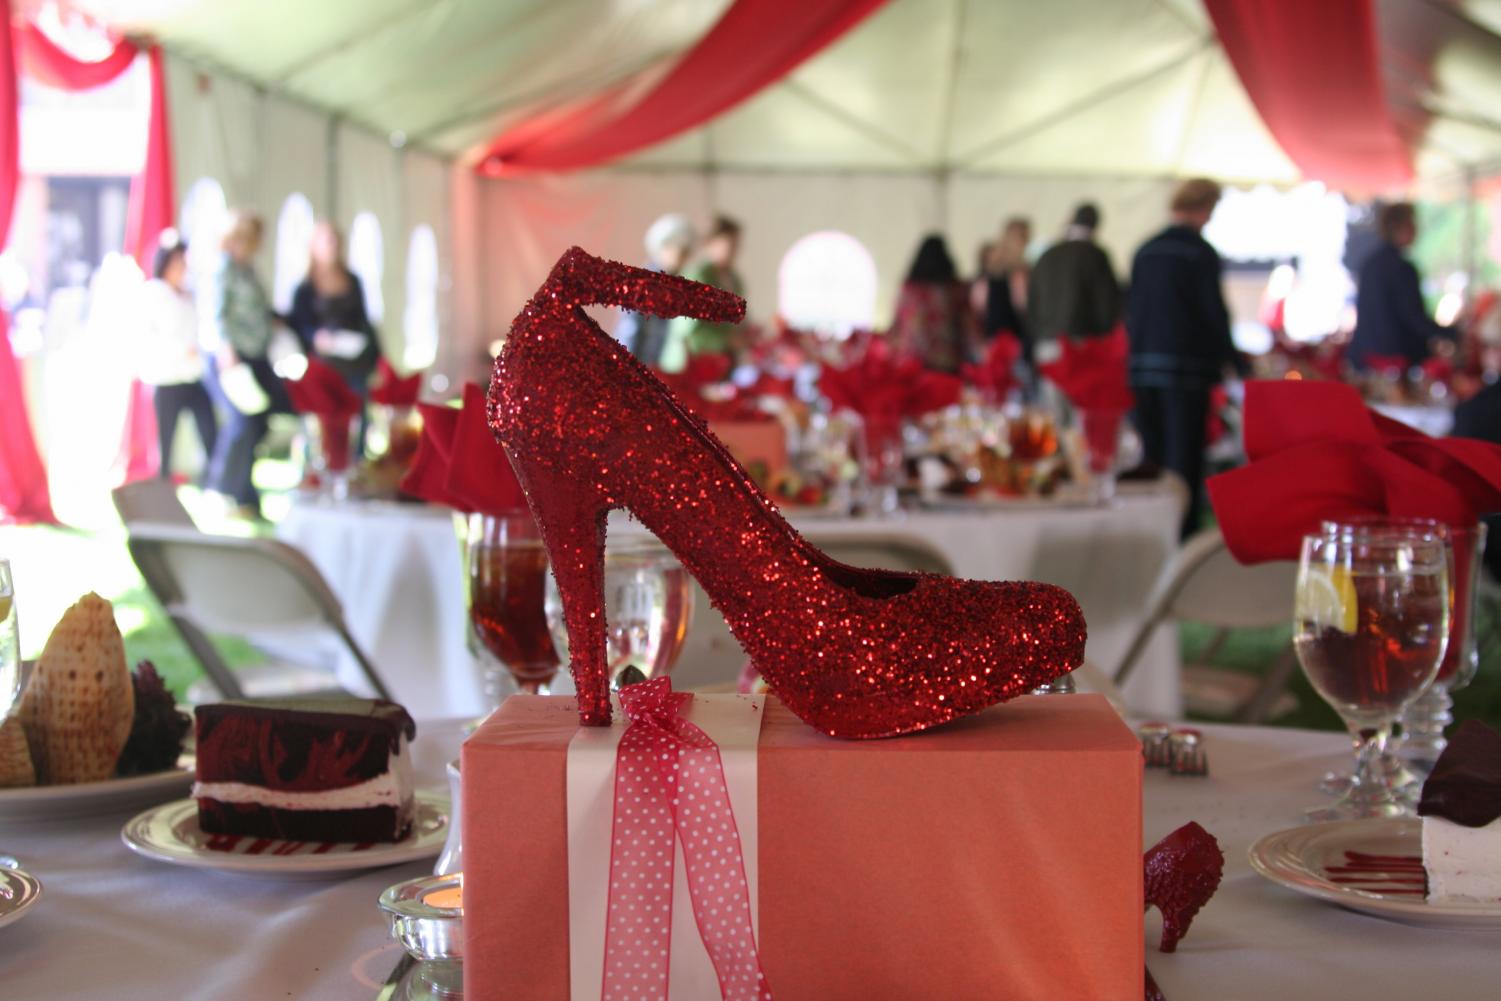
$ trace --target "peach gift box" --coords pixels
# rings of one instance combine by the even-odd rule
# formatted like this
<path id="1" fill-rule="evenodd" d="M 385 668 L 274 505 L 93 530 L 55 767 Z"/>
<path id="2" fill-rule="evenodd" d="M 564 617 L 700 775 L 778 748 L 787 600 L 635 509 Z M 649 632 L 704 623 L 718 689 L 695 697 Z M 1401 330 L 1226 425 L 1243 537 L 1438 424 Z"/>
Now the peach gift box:
<path id="1" fill-rule="evenodd" d="M 914 998 L 1014 1001 L 1054 998 L 1139 1001 L 1143 992 L 1142 761 L 1139 743 L 1102 697 L 1079 695 L 1022 698 L 924 734 L 878 741 L 839 741 L 815 732 L 774 699 L 768 699 L 756 751 L 759 947 L 766 976 L 777 1001 L 907 1001 Z M 577 725 L 572 698 L 515 695 L 470 737 L 462 751 L 466 997 L 481 1000 L 567 1001 L 570 995 L 566 756 Z"/>

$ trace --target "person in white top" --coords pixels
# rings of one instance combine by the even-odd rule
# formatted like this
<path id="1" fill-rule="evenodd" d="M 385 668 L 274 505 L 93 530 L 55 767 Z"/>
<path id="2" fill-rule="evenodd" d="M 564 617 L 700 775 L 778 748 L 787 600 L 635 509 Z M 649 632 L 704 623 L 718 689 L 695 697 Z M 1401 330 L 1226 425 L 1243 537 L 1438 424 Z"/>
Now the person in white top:
<path id="1" fill-rule="evenodd" d="M 193 299 L 186 289 L 187 265 L 186 246 L 169 231 L 163 237 L 154 261 L 153 278 L 143 287 L 140 311 L 141 331 L 138 377 L 153 389 L 161 456 L 160 477 L 169 478 L 172 449 L 180 416 L 185 411 L 192 415 L 206 456 L 212 455 L 217 436 L 217 422 L 213 405 L 203 381 L 205 366 L 198 335 L 198 318 Z"/>

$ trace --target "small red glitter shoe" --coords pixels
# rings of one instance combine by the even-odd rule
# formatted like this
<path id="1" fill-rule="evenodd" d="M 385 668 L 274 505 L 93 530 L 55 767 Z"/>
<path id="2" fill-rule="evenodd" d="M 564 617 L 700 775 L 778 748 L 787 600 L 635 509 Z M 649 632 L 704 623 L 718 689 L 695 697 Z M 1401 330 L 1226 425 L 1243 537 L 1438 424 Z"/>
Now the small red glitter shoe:
<path id="1" fill-rule="evenodd" d="M 489 423 L 511 459 L 542 533 L 561 593 L 582 723 L 606 726 L 610 718 L 604 618 L 603 559 L 607 511 L 626 508 L 661 540 L 701 584 L 772 689 L 797 716 L 829 735 L 852 738 L 884 737 L 923 730 L 1027 692 L 1076 668 L 1082 660 L 1086 629 L 1079 606 L 1065 590 L 1041 583 L 975 582 L 937 575 L 854 568 L 833 560 L 799 536 L 698 417 L 582 311 L 586 304 L 609 304 L 663 316 L 736 323 L 744 316 L 744 302 L 730 293 L 683 279 L 597 259 L 573 247 L 517 317 L 496 364 L 489 394 Z"/>

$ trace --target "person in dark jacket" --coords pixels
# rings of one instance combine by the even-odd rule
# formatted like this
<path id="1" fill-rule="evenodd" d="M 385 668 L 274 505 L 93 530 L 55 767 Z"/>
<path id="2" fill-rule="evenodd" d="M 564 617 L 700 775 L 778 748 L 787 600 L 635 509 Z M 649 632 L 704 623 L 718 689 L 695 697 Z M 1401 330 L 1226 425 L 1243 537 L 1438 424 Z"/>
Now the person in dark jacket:
<path id="1" fill-rule="evenodd" d="M 1045 251 L 1032 268 L 1027 298 L 1029 325 L 1034 342 L 1050 340 L 1062 335 L 1077 338 L 1102 336 L 1114 330 L 1120 319 L 1120 288 L 1108 254 L 1093 240 L 1100 221 L 1099 209 L 1089 202 L 1077 207 L 1063 239 Z"/>
<path id="2" fill-rule="evenodd" d="M 1226 365 L 1245 375 L 1245 363 L 1233 347 L 1228 313 L 1221 289 L 1222 262 L 1216 250 L 1200 235 L 1221 195 L 1219 185 L 1207 179 L 1192 179 L 1179 186 L 1171 201 L 1171 225 L 1138 248 L 1133 263 L 1126 321 L 1130 345 L 1130 380 L 1136 399 L 1135 421 L 1148 461 L 1182 475 L 1192 495 L 1181 529 L 1185 538 L 1198 527 L 1202 505 L 1206 424 L 1211 390 L 1221 382 Z"/>
<path id="3" fill-rule="evenodd" d="M 376 331 L 367 313 L 364 291 L 360 280 L 345 263 L 342 237 L 336 226 L 328 220 L 320 220 L 315 228 L 310 246 L 310 260 L 308 275 L 296 288 L 287 322 L 301 342 L 305 351 L 338 371 L 348 385 L 363 397 L 367 395 L 369 382 L 381 353 Z"/>
<path id="4" fill-rule="evenodd" d="M 1379 226 L 1382 242 L 1360 268 L 1357 289 L 1356 326 L 1348 354 L 1350 363 L 1362 370 L 1370 356 L 1404 356 L 1411 365 L 1419 365 L 1429 356 L 1431 343 L 1435 338 L 1454 339 L 1457 331 L 1434 322 L 1425 311 L 1417 270 L 1402 254 L 1416 238 L 1416 220 L 1413 204 L 1403 202 L 1384 206 L 1379 215 Z"/>

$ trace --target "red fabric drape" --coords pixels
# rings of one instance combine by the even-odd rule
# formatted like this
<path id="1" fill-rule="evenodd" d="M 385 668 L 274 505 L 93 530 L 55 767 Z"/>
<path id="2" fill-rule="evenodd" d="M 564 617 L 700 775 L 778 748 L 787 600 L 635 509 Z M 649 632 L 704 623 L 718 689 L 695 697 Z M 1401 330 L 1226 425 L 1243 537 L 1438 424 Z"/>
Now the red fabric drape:
<path id="1" fill-rule="evenodd" d="M 664 140 L 706 122 L 773 83 L 852 28 L 885 2 L 881 0 L 800 0 L 795 4 L 780 0 L 736 0 L 721 19 L 660 82 L 624 110 L 616 112 L 624 89 L 592 97 L 573 110 L 522 123 L 495 140 L 479 167 L 484 174 L 507 175 L 538 171 L 564 171 L 600 165 Z"/>
<path id="2" fill-rule="evenodd" d="M 38 451 L 26 407 L 19 369 L 11 346 L 6 315 L 0 309 L 0 522 L 54 522 L 45 467 Z M 7 240 L 20 178 L 19 153 L 18 89 L 9 0 L 0 0 L 0 246 Z"/>
<path id="3" fill-rule="evenodd" d="M 152 45 L 148 51 L 150 66 L 151 98 L 146 154 L 142 172 L 133 179 L 129 200 L 125 241 L 126 250 L 136 259 L 143 271 L 149 273 L 160 234 L 173 225 L 175 200 L 169 123 L 162 52 L 158 46 Z"/>
<path id="4" fill-rule="evenodd" d="M 1327 0 L 1275 3 L 1264 0 L 1204 0 L 1221 43 L 1256 109 L 1279 145 L 1306 177 L 1364 192 L 1378 192 L 1404 185 L 1413 177 L 1411 150 L 1398 132 L 1383 89 L 1373 0 Z"/>
<path id="5" fill-rule="evenodd" d="M 110 82 L 130 67 L 139 51 L 134 44 L 123 39 L 117 42 L 113 51 L 104 60 L 80 62 L 52 41 L 34 24 L 28 24 L 20 29 L 19 38 L 22 68 L 26 75 L 48 86 L 73 91 L 91 89 Z"/>
<path id="6" fill-rule="evenodd" d="M 149 51 L 152 89 L 146 154 L 142 170 L 132 181 L 127 212 L 126 249 L 148 273 L 160 233 L 172 223 L 173 198 L 169 132 L 161 51 L 154 45 Z M 17 39 L 25 71 L 44 84 L 71 91 L 92 89 L 112 81 L 128 69 L 141 50 L 134 43 L 120 38 L 109 56 L 99 61 L 80 61 L 55 44 L 35 24 L 27 24 Z M 124 483 L 155 476 L 161 462 L 154 409 L 149 388 L 135 380 L 130 389 L 117 466 Z"/>

